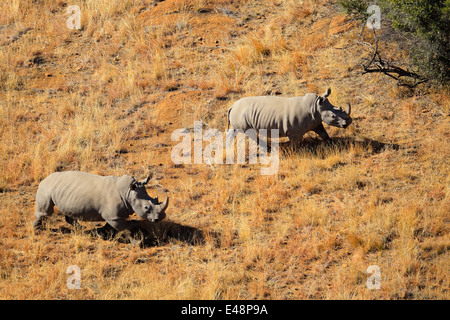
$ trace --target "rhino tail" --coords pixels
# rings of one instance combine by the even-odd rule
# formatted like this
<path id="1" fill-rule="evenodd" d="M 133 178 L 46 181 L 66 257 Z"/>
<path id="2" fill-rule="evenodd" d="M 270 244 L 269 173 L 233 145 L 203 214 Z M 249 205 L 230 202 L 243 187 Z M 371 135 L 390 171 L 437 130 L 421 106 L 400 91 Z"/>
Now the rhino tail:
<path id="1" fill-rule="evenodd" d="M 231 106 L 228 110 L 227 115 L 227 131 L 230 127 L 230 113 L 232 108 Z"/>

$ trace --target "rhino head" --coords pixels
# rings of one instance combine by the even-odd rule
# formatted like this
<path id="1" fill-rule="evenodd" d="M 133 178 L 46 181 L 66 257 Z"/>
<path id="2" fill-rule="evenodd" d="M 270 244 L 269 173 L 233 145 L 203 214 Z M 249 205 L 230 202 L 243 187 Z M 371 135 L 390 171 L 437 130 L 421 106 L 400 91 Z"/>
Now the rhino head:
<path id="1" fill-rule="evenodd" d="M 142 218 L 152 222 L 157 222 L 163 220 L 165 217 L 165 210 L 167 209 L 169 200 L 167 196 L 165 201 L 159 204 L 158 198 L 151 198 L 147 193 L 145 186 L 149 181 L 151 179 L 151 175 L 139 183 L 133 178 L 131 183 L 129 187 L 128 200 L 134 212 Z"/>
<path id="2" fill-rule="evenodd" d="M 340 108 L 334 106 L 329 102 L 328 97 L 331 93 L 331 89 L 329 88 L 326 93 L 321 96 L 319 96 L 316 102 L 317 104 L 317 110 L 319 111 L 322 121 L 327 124 L 333 126 L 342 128 L 346 128 L 351 124 L 352 120 L 350 116 L 351 112 L 351 107 L 349 103 L 347 112 Z"/>

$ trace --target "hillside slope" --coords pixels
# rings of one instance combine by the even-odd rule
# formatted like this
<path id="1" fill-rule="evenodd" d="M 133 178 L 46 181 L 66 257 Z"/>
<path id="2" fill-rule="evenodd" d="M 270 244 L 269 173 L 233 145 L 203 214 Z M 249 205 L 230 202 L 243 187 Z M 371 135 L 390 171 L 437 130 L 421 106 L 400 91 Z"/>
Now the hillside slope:
<path id="1" fill-rule="evenodd" d="M 449 89 L 421 86 L 413 90 L 398 87 L 392 79 L 382 75 L 362 75 L 359 63 L 367 53 L 363 47 L 340 49 L 358 38 L 359 26 L 340 13 L 336 1 L 295 1 L 171 0 L 85 1 L 79 4 L 82 29 L 72 30 L 66 27 L 68 1 L 32 0 L 1 2 L 0 36 L 0 90 L 0 298 L 5 299 L 449 299 L 449 137 Z M 238 165 L 174 164 L 170 155 L 177 142 L 170 139 L 174 130 L 194 127 L 194 121 L 203 120 L 206 126 L 225 132 L 227 108 L 242 96 L 265 95 L 295 96 L 311 92 L 321 94 L 331 87 L 330 101 L 337 107 L 351 102 L 354 122 L 348 129 L 326 128 L 335 143 L 325 144 L 311 132 L 301 147 L 282 146 L 278 174 L 270 176 L 260 175 L 261 165 Z M 171 198 L 166 221 L 157 228 L 155 244 L 141 248 L 117 239 L 109 241 L 87 235 L 80 230 L 70 231 L 61 214 L 53 214 L 46 230 L 36 233 L 32 230 L 35 193 L 40 181 L 53 171 L 80 170 L 105 175 L 131 174 L 140 179 L 151 169 L 156 175 L 148 194 Z M 405 61 L 408 55 L 394 42 L 380 41 L 390 61 Z M 73 264 L 81 269 L 81 289 L 68 290 L 66 269 Z M 366 285 L 369 265 L 380 267 L 382 288 L 370 290 Z M 91 229 L 96 224 L 83 223 Z M 370 39 L 369 31 L 362 36 Z"/>

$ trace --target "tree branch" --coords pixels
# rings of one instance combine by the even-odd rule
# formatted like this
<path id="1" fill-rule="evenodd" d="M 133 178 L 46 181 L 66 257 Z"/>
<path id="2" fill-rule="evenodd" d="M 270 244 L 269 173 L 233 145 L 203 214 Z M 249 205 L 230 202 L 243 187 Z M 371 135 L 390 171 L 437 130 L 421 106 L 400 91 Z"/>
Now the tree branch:
<path id="1" fill-rule="evenodd" d="M 374 45 L 367 42 L 361 41 L 358 40 L 341 48 L 335 48 L 337 49 L 344 50 L 349 48 L 355 45 L 361 45 L 369 48 L 372 53 L 371 58 L 366 60 L 370 61 L 366 64 L 362 64 L 363 71 L 362 74 L 371 73 L 382 73 L 398 81 L 398 85 L 413 88 L 420 84 L 430 80 L 423 76 L 411 71 L 406 70 L 387 61 L 382 58 L 379 52 L 379 42 L 376 33 L 375 29 L 373 27 Z M 414 83 L 410 84 L 402 78 L 409 78 L 413 79 Z M 364 30 L 364 23 L 363 27 L 359 35 L 358 39 L 360 39 L 362 35 L 362 31 Z"/>

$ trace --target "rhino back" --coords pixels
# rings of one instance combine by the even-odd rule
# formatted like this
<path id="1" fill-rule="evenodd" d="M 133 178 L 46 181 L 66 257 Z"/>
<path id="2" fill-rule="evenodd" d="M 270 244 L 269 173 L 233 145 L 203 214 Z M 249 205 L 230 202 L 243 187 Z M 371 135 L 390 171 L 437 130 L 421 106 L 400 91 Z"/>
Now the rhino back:
<path id="1" fill-rule="evenodd" d="M 280 136 L 285 136 L 296 131 L 309 131 L 310 124 L 312 121 L 311 108 L 314 103 L 314 95 L 307 95 L 303 97 L 284 98 L 282 97 L 269 96 L 249 97 L 238 100 L 233 107 L 231 117 L 232 122 L 237 123 L 237 128 L 245 130 L 251 128 L 256 130 L 263 129 L 280 129 Z"/>
<path id="2" fill-rule="evenodd" d="M 58 209 L 64 214 L 76 219 L 93 221 L 104 220 L 101 215 L 107 207 L 120 206 L 121 202 L 116 185 L 117 177 L 108 176 L 104 177 L 82 172 L 67 171 L 69 172 L 57 172 L 50 175 L 42 182 L 39 187 L 41 194 L 45 194 L 50 197 Z"/>

